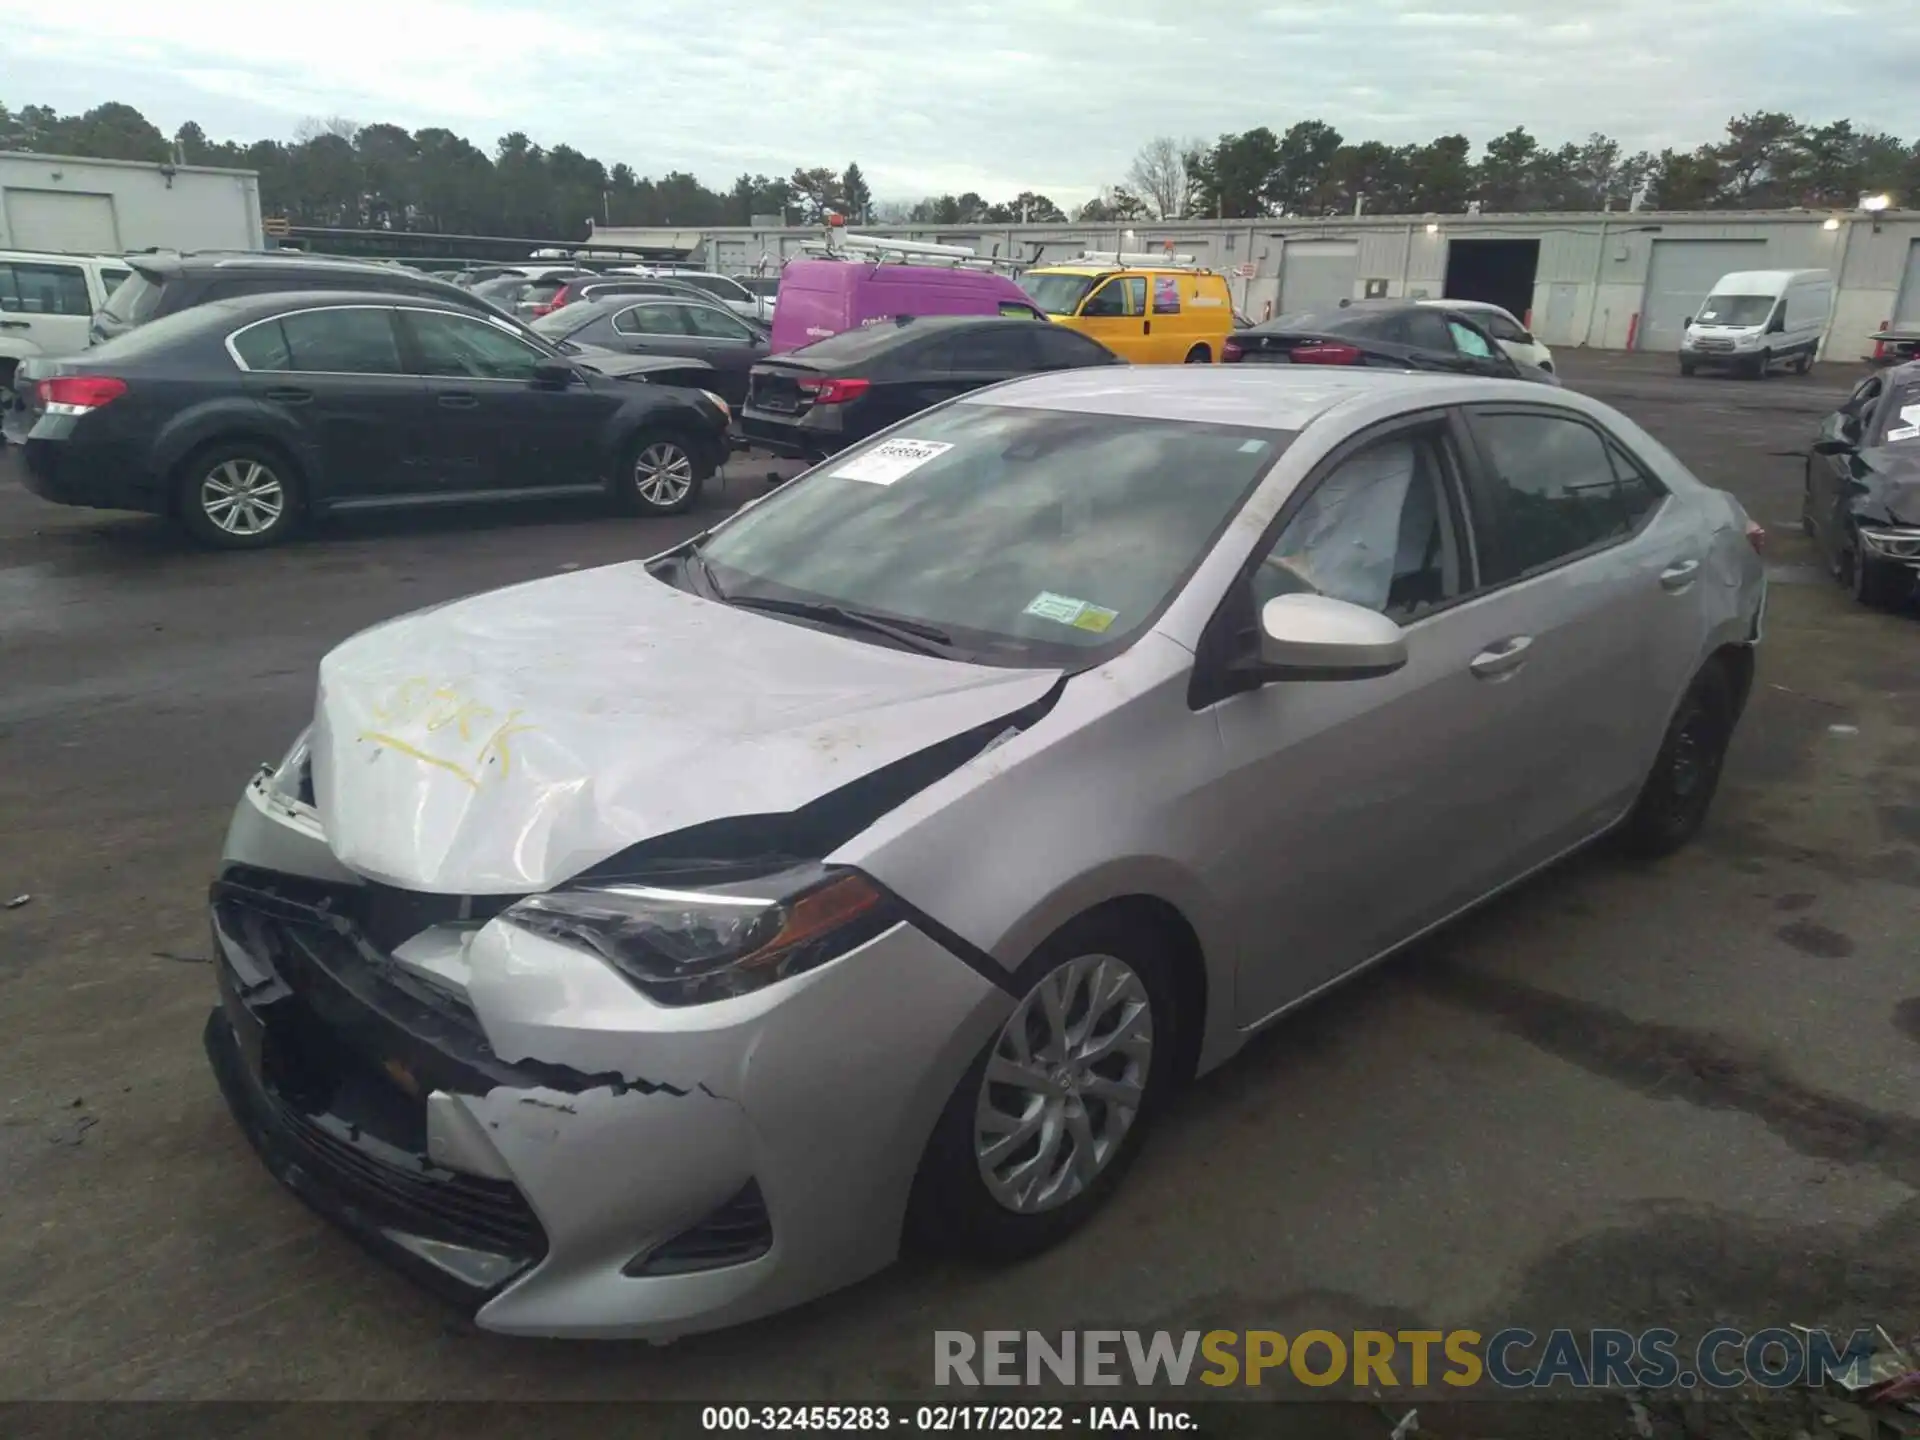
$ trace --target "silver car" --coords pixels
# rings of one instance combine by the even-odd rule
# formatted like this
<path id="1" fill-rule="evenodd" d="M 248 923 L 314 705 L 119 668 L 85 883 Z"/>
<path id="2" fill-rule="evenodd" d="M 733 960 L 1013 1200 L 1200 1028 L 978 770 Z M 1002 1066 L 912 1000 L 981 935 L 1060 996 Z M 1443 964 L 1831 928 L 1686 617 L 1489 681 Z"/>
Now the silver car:
<path id="1" fill-rule="evenodd" d="M 207 1047 L 230 1104 L 275 1172 L 311 1203 L 505 1333 L 669 1338 L 786 1308 L 884 1267 L 909 1240 L 999 1259 L 1036 1252 L 1082 1224 L 1113 1190 L 1173 1087 L 1228 1060 L 1261 1026 L 1568 852 L 1608 833 L 1645 855 L 1672 851 L 1700 827 L 1749 686 L 1766 596 L 1756 526 L 1631 421 L 1588 397 L 1522 383 L 1306 367 L 1145 367 L 1035 375 L 942 404 L 827 462 L 665 555 L 489 592 L 375 626 L 325 657 L 312 729 L 246 789 L 211 897 L 221 995 Z"/>

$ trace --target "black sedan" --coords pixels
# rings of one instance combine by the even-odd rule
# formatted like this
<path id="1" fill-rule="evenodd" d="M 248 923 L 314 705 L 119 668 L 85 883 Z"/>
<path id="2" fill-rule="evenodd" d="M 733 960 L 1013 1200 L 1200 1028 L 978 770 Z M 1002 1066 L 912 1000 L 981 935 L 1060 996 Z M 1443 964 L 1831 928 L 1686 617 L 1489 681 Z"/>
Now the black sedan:
<path id="1" fill-rule="evenodd" d="M 888 323 L 848 331 L 755 364 L 740 426 L 749 442 L 775 453 L 812 460 L 825 457 L 933 405 L 983 386 L 1030 373 L 1126 363 L 1091 338 L 1047 321 L 980 316 L 902 317 Z"/>
<path id="2" fill-rule="evenodd" d="M 1550 373 L 1512 359 L 1478 320 L 1463 311 L 1405 300 L 1363 301 L 1286 315 L 1233 333 L 1223 345 L 1222 362 L 1374 366 L 1559 383 Z"/>
<path id="3" fill-rule="evenodd" d="M 533 322 L 534 331 L 558 346 L 584 346 L 620 354 L 683 357 L 703 362 L 713 370 L 712 387 L 732 405 L 745 400 L 750 370 L 768 353 L 768 340 L 762 332 L 716 304 L 682 298 L 626 295 L 567 305 Z"/>
<path id="4" fill-rule="evenodd" d="M 1913 597 L 1920 572 L 1920 362 L 1911 362 L 1868 376 L 1841 407 L 1823 422 L 1806 466 L 1802 524 L 1830 568 L 1863 604 L 1893 607 Z"/>
<path id="5" fill-rule="evenodd" d="M 284 539 L 309 515 L 395 506 L 601 493 L 646 514 L 688 509 L 728 453 L 728 408 L 716 396 L 639 380 L 656 362 L 611 356 L 562 356 L 503 320 L 388 294 L 309 291 L 215 302 L 169 316 L 67 359 L 38 362 L 16 387 L 22 405 L 8 416 L 9 435 L 25 444 L 26 486 L 44 499 L 71 504 L 169 515 L 208 545 L 257 548 Z"/>

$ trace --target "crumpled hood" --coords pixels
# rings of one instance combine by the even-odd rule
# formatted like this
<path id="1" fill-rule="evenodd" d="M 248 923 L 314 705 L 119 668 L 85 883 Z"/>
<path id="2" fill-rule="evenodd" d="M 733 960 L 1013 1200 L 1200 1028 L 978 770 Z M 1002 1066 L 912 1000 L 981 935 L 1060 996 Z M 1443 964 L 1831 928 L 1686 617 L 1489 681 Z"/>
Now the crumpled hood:
<path id="1" fill-rule="evenodd" d="M 518 893 L 547 888 L 641 840 L 721 817 L 789 811 L 893 761 L 1027 705 L 1049 691 L 1060 673 L 975 666 L 893 649 L 702 599 L 653 579 L 637 561 L 497 590 L 378 626 L 336 647 L 322 662 L 312 749 L 315 798 L 331 847 L 345 866 L 369 878 L 413 890 L 460 894 Z"/>

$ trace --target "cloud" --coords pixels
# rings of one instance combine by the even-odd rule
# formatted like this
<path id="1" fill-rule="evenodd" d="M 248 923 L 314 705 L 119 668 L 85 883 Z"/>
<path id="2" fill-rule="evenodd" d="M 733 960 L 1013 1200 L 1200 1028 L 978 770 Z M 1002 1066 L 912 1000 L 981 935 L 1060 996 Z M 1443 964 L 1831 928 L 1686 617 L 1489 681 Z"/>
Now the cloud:
<path id="1" fill-rule="evenodd" d="M 115 98 L 138 106 L 167 131 L 192 118 L 218 139 L 289 135 L 300 118 L 320 114 L 456 130 L 485 148 L 513 129 L 654 175 L 677 168 L 722 187 L 738 174 L 858 162 L 882 198 L 975 190 L 995 198 L 1031 188 L 1071 202 L 1122 176 L 1135 149 L 1152 135 L 1206 136 L 1321 117 L 1352 138 L 1404 143 L 1462 131 L 1478 143 L 1520 124 L 1551 145 L 1604 130 L 1630 148 L 1692 147 L 1718 136 L 1729 116 L 1760 107 L 1913 134 L 1920 126 L 1909 77 L 1920 65 L 1920 10 L 1876 7 L 1866 50 L 1837 0 L 1617 0 L 1602 18 L 1569 18 L 1560 0 L 1374 0 L 1354 6 L 1281 0 L 1250 8 L 1215 0 L 1026 0 L 1025 4 L 734 0 L 573 0 L 563 10 L 512 0 L 328 0 L 324 15 L 238 0 L 98 0 L 84 8 L 40 10 L 9 39 L 9 104 L 48 103 L 70 111 Z M 1836 48 L 1873 55 L 1835 92 L 1828 72 L 1805 61 Z"/>

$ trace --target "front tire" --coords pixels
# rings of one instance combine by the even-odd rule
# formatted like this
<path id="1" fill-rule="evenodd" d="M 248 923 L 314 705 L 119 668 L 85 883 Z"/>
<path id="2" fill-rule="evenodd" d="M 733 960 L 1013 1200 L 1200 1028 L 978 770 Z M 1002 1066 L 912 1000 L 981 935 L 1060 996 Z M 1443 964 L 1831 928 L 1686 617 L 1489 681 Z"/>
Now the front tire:
<path id="1" fill-rule="evenodd" d="M 1751 379 L 1758 380 L 1764 380 L 1768 378 L 1772 361 L 1771 352 L 1763 351 L 1753 360 L 1749 373 Z"/>
<path id="2" fill-rule="evenodd" d="M 1112 911 L 1084 916 L 1057 931 L 1014 976 L 1020 1003 L 959 1081 L 929 1140 L 908 1202 L 908 1235 L 923 1247 L 986 1261 L 1014 1261 L 1050 1248 L 1084 1223 L 1115 1191 L 1174 1080 L 1185 1017 L 1178 1013 L 1171 955 L 1151 928 Z"/>
<path id="3" fill-rule="evenodd" d="M 290 460 L 275 448 L 250 441 L 216 441 L 195 452 L 178 468 L 173 499 L 174 514 L 189 534 L 204 546 L 228 550 L 265 548 L 290 538 L 301 522 L 304 500 L 301 482 Z"/>
<path id="4" fill-rule="evenodd" d="M 1915 584 L 1915 576 L 1903 566 L 1891 564 L 1866 555 L 1856 536 L 1852 548 L 1843 562 L 1850 591 L 1856 602 L 1874 609 L 1897 609 L 1912 595 Z"/>
<path id="5" fill-rule="evenodd" d="M 1716 791 L 1737 711 L 1733 680 L 1725 663 L 1710 662 L 1698 675 L 1673 716 L 1657 758 L 1619 837 L 1628 853 L 1647 859 L 1662 858 L 1680 849 L 1696 835 L 1703 824 Z"/>
<path id="6" fill-rule="evenodd" d="M 615 484 L 617 498 L 625 507 L 643 515 L 662 516 L 684 513 L 697 502 L 708 473 L 695 448 L 677 431 L 656 430 L 643 432 L 630 444 Z"/>
<path id="7" fill-rule="evenodd" d="M 1694 375 L 1696 367 L 1694 363 L 1683 358 L 1679 363 L 1679 368 L 1680 374 L 1684 377 L 1690 377 Z"/>

